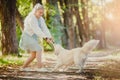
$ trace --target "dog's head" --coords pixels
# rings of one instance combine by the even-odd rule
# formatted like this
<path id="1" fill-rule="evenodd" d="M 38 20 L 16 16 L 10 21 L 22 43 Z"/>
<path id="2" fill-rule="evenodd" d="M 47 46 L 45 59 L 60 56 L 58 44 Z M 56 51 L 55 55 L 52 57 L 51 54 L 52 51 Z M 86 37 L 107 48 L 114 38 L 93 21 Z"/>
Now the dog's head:
<path id="1" fill-rule="evenodd" d="M 56 56 L 57 54 L 57 57 L 63 48 L 60 44 L 54 44 L 54 52 Z"/>
<path id="2" fill-rule="evenodd" d="M 87 51 L 92 51 L 95 47 L 96 49 L 97 44 L 98 46 L 99 40 L 92 39 L 94 40 L 90 40 L 84 44 L 82 49 L 83 49 Z"/>

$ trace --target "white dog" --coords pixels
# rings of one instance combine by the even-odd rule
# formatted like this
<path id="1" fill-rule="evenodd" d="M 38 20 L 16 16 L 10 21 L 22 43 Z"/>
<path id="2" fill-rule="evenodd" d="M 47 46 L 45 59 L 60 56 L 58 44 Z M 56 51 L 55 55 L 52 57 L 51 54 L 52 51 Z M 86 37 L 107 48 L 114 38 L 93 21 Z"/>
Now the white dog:
<path id="1" fill-rule="evenodd" d="M 83 68 L 85 62 L 87 58 L 88 53 L 89 53 L 96 47 L 99 42 L 99 40 L 92 40 L 88 41 L 88 42 L 84 44 L 84 46 L 80 48 L 76 48 L 69 50 L 64 49 L 61 45 L 56 44 L 55 46 L 54 44 L 55 49 L 55 53 L 57 56 L 57 63 L 53 70 L 51 71 L 55 71 L 60 68 L 64 66 L 64 70 L 65 69 L 70 65 L 74 64 L 75 65 L 79 68 L 79 71 L 76 72 L 81 72 Z"/>

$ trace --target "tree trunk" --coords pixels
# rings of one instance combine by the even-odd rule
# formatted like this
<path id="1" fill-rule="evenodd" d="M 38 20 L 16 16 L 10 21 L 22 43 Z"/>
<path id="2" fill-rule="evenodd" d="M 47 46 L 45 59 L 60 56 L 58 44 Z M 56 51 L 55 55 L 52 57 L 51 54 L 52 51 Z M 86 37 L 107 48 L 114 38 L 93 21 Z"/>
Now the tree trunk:
<path id="1" fill-rule="evenodd" d="M 24 28 L 24 26 L 23 19 L 20 13 L 17 8 L 16 6 L 16 20 L 17 22 L 20 26 L 21 32 Z"/>
<path id="2" fill-rule="evenodd" d="M 105 26 L 104 28 L 105 25 L 103 20 L 101 27 L 101 37 L 102 35 L 101 39 L 102 37 L 101 41 L 102 45 L 101 48 L 106 48 L 106 44 L 105 31 Z"/>
<path id="3" fill-rule="evenodd" d="M 75 47 L 74 42 L 74 38 L 75 38 L 74 34 L 74 30 L 73 19 L 73 10 L 72 12 L 73 7 L 70 5 L 72 5 L 74 0 L 64 0 L 65 5 L 66 7 L 63 15 L 64 19 L 64 26 L 66 26 L 67 31 L 68 35 L 68 39 L 69 49 L 71 49 Z"/>
<path id="4" fill-rule="evenodd" d="M 2 8 L 1 13 L 2 17 L 1 15 L 1 23 L 2 29 L 1 27 L 2 35 L 2 41 L 1 39 L 2 47 L 2 53 L 3 55 L 12 54 L 18 54 L 18 44 L 16 36 L 16 27 L 15 18 L 15 14 L 16 0 L 1 0 L 1 4 Z"/>
<path id="5" fill-rule="evenodd" d="M 64 17 L 63 23 L 64 27 L 62 31 L 63 34 L 62 39 L 62 43 L 64 46 L 64 47 L 68 49 L 69 48 L 68 39 L 67 27 L 65 23 L 66 17 L 65 15 L 67 14 L 65 11 L 63 14 L 62 12 L 63 19 Z M 59 0 L 61 9 L 64 10 L 64 0 Z"/>
<path id="6" fill-rule="evenodd" d="M 81 0 L 81 4 L 83 5 L 82 9 L 83 21 L 83 26 L 85 33 L 84 31 L 85 35 L 84 33 L 85 37 L 85 41 L 88 41 L 90 39 L 89 36 L 89 23 L 88 12 L 87 8 L 88 10 L 88 1 L 86 0 Z"/>
<path id="7" fill-rule="evenodd" d="M 0 19 L 1 17 L 1 13 L 2 5 L 1 7 L 2 3 L 1 5 L 1 0 L 0 1 Z"/>
<path id="8" fill-rule="evenodd" d="M 20 27 L 21 31 L 24 29 L 24 22 L 22 21 L 24 21 L 22 16 L 18 10 L 17 6 L 15 10 L 16 12 L 15 11 L 16 15 L 15 13 L 16 17 L 15 17 L 17 22 Z M 0 3 L 0 19 L 1 17 L 1 8 L 2 10 L 1 1 Z"/>
<path id="9" fill-rule="evenodd" d="M 74 12 L 76 17 L 77 23 L 76 22 L 77 26 L 78 34 L 79 34 L 78 39 L 79 42 L 78 42 L 80 45 L 81 47 L 83 45 L 83 41 L 84 31 L 82 21 L 79 10 L 78 4 L 78 0 L 75 0 L 74 3 L 75 4 L 74 8 Z M 77 34 L 77 33 L 76 32 L 76 34 Z"/>

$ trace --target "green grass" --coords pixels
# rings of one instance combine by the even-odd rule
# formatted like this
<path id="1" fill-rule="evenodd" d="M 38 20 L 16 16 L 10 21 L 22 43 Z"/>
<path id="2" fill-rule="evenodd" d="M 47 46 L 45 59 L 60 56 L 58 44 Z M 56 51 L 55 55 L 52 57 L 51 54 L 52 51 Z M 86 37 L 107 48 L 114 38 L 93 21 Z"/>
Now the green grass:
<path id="1" fill-rule="evenodd" d="M 1 56 L 0 59 L 0 66 L 13 66 L 17 65 L 18 66 L 23 64 L 24 59 L 23 58 L 19 58 L 14 56 L 9 56 L 11 55 L 7 56 Z"/>

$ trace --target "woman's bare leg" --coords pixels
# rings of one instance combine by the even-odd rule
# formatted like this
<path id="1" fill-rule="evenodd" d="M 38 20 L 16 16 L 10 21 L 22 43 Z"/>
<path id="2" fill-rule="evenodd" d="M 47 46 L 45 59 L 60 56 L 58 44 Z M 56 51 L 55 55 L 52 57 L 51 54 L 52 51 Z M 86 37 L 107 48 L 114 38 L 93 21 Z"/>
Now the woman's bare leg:
<path id="1" fill-rule="evenodd" d="M 38 69 L 39 68 L 43 67 L 42 66 L 41 55 L 42 57 L 42 50 L 36 52 L 36 57 Z"/>
<path id="2" fill-rule="evenodd" d="M 36 55 L 36 51 L 32 52 L 31 52 L 29 57 L 24 63 L 22 67 L 23 68 L 25 68 L 35 59 Z"/>

